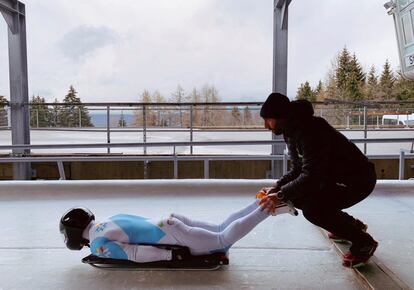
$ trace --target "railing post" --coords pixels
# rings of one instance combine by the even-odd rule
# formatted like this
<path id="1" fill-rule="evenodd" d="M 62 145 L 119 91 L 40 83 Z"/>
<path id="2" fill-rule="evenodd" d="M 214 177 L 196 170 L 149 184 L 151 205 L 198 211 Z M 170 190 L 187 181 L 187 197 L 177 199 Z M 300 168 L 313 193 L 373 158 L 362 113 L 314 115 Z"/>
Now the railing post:
<path id="1" fill-rule="evenodd" d="M 110 144 L 111 143 L 110 136 L 110 106 L 108 106 L 106 107 L 107 119 L 106 129 L 107 131 L 107 144 Z M 110 147 L 107 147 L 107 152 L 109 155 L 110 151 Z"/>
<path id="2" fill-rule="evenodd" d="M 147 133 L 146 131 L 147 127 L 146 122 L 147 118 L 146 117 L 146 107 L 147 106 L 143 105 L 143 143 L 146 143 L 146 136 L 147 138 L 146 133 Z M 148 154 L 147 153 L 147 148 L 145 145 L 143 149 L 144 151 L 144 155 Z"/>
<path id="3" fill-rule="evenodd" d="M 204 159 L 204 179 L 209 179 L 209 161 L 208 159 Z"/>
<path id="4" fill-rule="evenodd" d="M 174 152 L 173 167 L 173 171 L 174 179 L 177 179 L 178 177 L 178 163 L 177 156 Z"/>
<path id="5" fill-rule="evenodd" d="M 193 142 L 193 105 L 190 105 L 190 142 Z M 190 149 L 190 154 L 193 155 L 193 147 L 191 144 Z"/>
<path id="6" fill-rule="evenodd" d="M 60 180 L 66 180 L 64 168 L 63 163 L 62 161 L 57 161 L 58 169 L 60 177 Z"/>
<path id="7" fill-rule="evenodd" d="M 367 137 L 367 108 L 368 107 L 364 106 L 364 116 L 363 114 L 364 118 L 364 138 L 366 141 Z M 364 154 L 367 154 L 367 144 L 368 143 L 364 142 Z"/>
<path id="8" fill-rule="evenodd" d="M 11 109 L 10 105 L 7 109 L 7 124 L 8 128 L 11 128 Z"/>
<path id="9" fill-rule="evenodd" d="M 80 107 L 78 108 L 79 114 L 79 128 L 83 128 L 82 127 L 81 112 L 82 112 Z"/>
<path id="10" fill-rule="evenodd" d="M 144 163 L 144 179 L 148 179 L 148 165 L 149 161 L 148 160 L 144 160 L 143 165 Z"/>
<path id="11" fill-rule="evenodd" d="M 350 129 L 350 117 L 348 114 L 346 118 L 347 120 L 347 127 L 345 128 Z"/>
<path id="12" fill-rule="evenodd" d="M 36 111 L 36 127 L 39 128 L 39 113 L 37 108 Z"/>
<path id="13" fill-rule="evenodd" d="M 403 180 L 404 178 L 405 162 L 405 154 L 403 150 L 400 150 L 399 163 L 399 180 Z"/>

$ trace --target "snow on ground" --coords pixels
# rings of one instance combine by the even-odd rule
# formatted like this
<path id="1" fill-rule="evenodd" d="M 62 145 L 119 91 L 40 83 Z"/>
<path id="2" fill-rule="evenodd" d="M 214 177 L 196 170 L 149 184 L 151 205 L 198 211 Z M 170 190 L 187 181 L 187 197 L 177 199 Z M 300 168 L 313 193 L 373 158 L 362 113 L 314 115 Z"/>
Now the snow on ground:
<path id="1" fill-rule="evenodd" d="M 99 132 L 83 131 L 53 131 L 31 130 L 31 144 L 75 144 L 98 143 L 107 143 L 107 135 L 106 131 Z M 248 132 L 228 132 L 224 131 L 216 132 L 207 132 L 194 130 L 193 141 L 232 141 L 255 140 L 271 140 L 271 133 L 266 131 Z M 238 146 L 229 145 L 225 146 L 214 146 L 194 147 L 194 154 L 270 154 L 271 150 L 271 145 L 265 145 L 261 146 L 253 145 L 248 145 Z M 190 132 L 172 132 L 168 131 L 160 132 L 155 132 L 147 131 L 147 142 L 169 142 L 190 141 Z M 367 154 L 398 154 L 401 149 L 410 150 L 412 145 L 409 141 L 404 143 L 395 143 L 367 144 Z M 143 132 L 120 132 L 111 132 L 110 137 L 111 143 L 132 143 L 143 142 Z M 414 130 L 406 130 L 402 129 L 393 131 L 368 131 L 368 138 L 414 138 Z M 106 148 L 84 148 L 79 149 L 64 149 L 32 150 L 33 153 L 107 153 Z M 113 148 L 110 153 L 143 154 L 143 148 Z M 173 153 L 173 147 L 165 147 L 161 148 L 147 148 L 147 154 L 169 154 Z M 0 130 L 0 145 L 11 145 L 11 131 Z M 349 138 L 363 138 L 363 131 L 342 131 L 343 134 Z M 190 148 L 184 146 L 175 148 L 178 154 L 190 154 Z M 364 144 L 356 144 L 362 150 Z M 7 153 L 11 151 L 0 150 L 0 153 Z"/>

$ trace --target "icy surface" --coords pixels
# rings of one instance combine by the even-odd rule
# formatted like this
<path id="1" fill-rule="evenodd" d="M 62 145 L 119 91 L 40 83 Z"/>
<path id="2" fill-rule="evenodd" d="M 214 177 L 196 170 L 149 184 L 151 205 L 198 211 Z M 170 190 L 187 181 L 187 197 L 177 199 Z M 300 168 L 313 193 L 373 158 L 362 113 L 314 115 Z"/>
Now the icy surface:
<path id="1" fill-rule="evenodd" d="M 88 254 L 87 248 L 80 252 L 67 250 L 64 246 L 58 230 L 58 222 L 61 215 L 68 208 L 78 205 L 86 206 L 93 210 L 98 220 L 109 215 L 120 213 L 134 213 L 149 217 L 164 216 L 172 212 L 178 212 L 199 219 L 219 222 L 229 214 L 251 201 L 257 189 L 272 182 L 271 180 L 253 181 L 246 180 L 239 182 L 232 180 L 227 182 L 214 180 L 208 181 L 153 181 L 139 182 L 108 181 L 76 182 L 0 182 L 0 219 L 2 223 L 2 236 L 0 240 L 0 289 L 361 289 L 352 272 L 342 267 L 339 257 L 319 231 L 301 216 L 297 217 L 286 215 L 271 217 L 257 227 L 243 239 L 235 244 L 230 251 L 230 264 L 215 272 L 164 271 L 126 272 L 97 270 L 81 263 L 80 259 Z"/>

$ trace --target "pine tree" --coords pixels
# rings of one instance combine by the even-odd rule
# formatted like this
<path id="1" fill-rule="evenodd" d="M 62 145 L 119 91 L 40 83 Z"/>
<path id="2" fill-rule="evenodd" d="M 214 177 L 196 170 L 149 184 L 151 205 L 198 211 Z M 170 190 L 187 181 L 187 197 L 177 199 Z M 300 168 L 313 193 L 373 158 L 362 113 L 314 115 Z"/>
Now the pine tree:
<path id="1" fill-rule="evenodd" d="M 340 53 L 338 57 L 338 63 L 337 68 L 335 72 L 335 77 L 336 85 L 339 90 L 339 92 L 341 95 L 342 99 L 344 99 L 346 94 L 346 90 L 348 83 L 349 75 L 351 64 L 351 57 L 349 52 L 346 47 L 340 52 Z"/>
<path id="2" fill-rule="evenodd" d="M 127 125 L 123 112 L 123 110 L 121 110 L 121 113 L 120 118 L 118 122 L 118 127 L 126 127 Z"/>
<path id="3" fill-rule="evenodd" d="M 210 116 L 211 120 L 211 124 L 214 126 L 221 125 L 224 120 L 224 116 L 221 110 L 225 109 L 218 106 L 213 106 L 212 109 Z M 210 85 L 210 102 L 215 103 L 217 103 L 221 101 L 217 88 L 213 85 Z"/>
<path id="4" fill-rule="evenodd" d="M 212 119 L 210 107 L 212 106 L 204 105 L 204 107 L 202 119 L 202 126 L 208 126 L 212 125 L 211 119 Z M 207 103 L 211 102 L 211 90 L 210 88 L 207 84 L 203 86 L 201 90 L 201 100 L 202 102 Z"/>
<path id="5" fill-rule="evenodd" d="M 68 93 L 63 100 L 63 103 L 69 104 L 62 108 L 61 118 L 61 122 L 62 126 L 67 127 L 92 127 L 91 119 L 88 110 L 83 106 L 81 101 L 79 97 L 77 97 L 77 93 L 72 84 L 69 89 Z"/>
<path id="6" fill-rule="evenodd" d="M 145 116 L 146 126 L 151 126 L 155 125 L 156 120 L 155 119 L 155 115 L 150 106 L 146 106 L 145 109 Z M 138 110 L 134 112 L 134 125 L 137 126 L 143 126 L 144 122 L 143 108 L 138 108 Z M 143 93 L 140 95 L 139 100 L 140 103 L 145 103 L 147 104 L 152 103 L 152 99 L 151 94 L 148 90 L 144 89 Z"/>
<path id="7" fill-rule="evenodd" d="M 310 86 L 309 82 L 307 80 L 304 84 L 302 83 L 299 88 L 297 92 L 296 98 L 297 100 L 302 99 L 312 102 L 316 101 L 316 95 L 315 93 Z"/>
<path id="8" fill-rule="evenodd" d="M 356 80 L 362 84 L 364 84 L 366 79 L 366 75 L 363 71 L 359 62 L 355 54 L 356 53 L 354 53 L 350 62 L 350 74 L 354 74 L 356 76 Z"/>
<path id="9" fill-rule="evenodd" d="M 355 102 L 361 101 L 364 97 L 363 96 L 363 90 L 365 83 L 366 76 L 361 67 L 358 60 L 357 59 L 355 54 L 354 53 L 350 62 L 350 67 L 347 84 L 346 91 L 346 95 L 348 100 Z"/>
<path id="10" fill-rule="evenodd" d="M 380 83 L 379 81 L 380 89 L 382 94 L 381 95 L 383 100 L 392 100 L 393 98 L 393 90 L 395 79 L 389 63 L 387 59 L 384 65 L 383 70 L 383 71 L 380 77 Z"/>
<path id="11" fill-rule="evenodd" d="M 393 95 L 395 95 L 395 99 L 399 101 L 401 101 L 414 100 L 414 82 L 409 80 L 407 80 L 399 73 L 394 83 L 393 91 Z"/>
<path id="12" fill-rule="evenodd" d="M 247 106 L 246 106 L 243 111 L 243 120 L 244 125 L 251 125 L 252 123 L 252 114 L 250 108 Z"/>
<path id="13" fill-rule="evenodd" d="M 193 126 L 200 126 L 201 124 L 201 116 L 199 108 L 199 106 L 193 106 L 193 111 L 192 115 L 193 119 Z M 197 89 L 197 88 L 194 87 L 189 97 L 189 100 L 193 103 L 199 103 L 201 100 L 201 96 Z"/>
<path id="14" fill-rule="evenodd" d="M 347 91 L 347 99 L 354 102 L 358 102 L 362 100 L 363 98 L 363 96 L 361 90 L 361 83 L 359 79 L 358 80 L 358 75 L 353 72 L 352 72 L 349 77 Z"/>
<path id="15" fill-rule="evenodd" d="M 167 125 L 167 121 L 165 108 L 161 107 L 162 106 L 156 106 L 153 111 L 156 118 L 155 125 L 158 126 L 165 126 Z M 165 103 L 165 98 L 163 97 L 159 91 L 155 91 L 152 96 L 152 101 L 153 99 L 155 103 Z"/>
<path id="16" fill-rule="evenodd" d="M 50 111 L 50 126 L 53 127 L 61 127 L 62 125 L 61 121 L 62 113 L 62 106 L 56 104 L 59 103 L 59 102 L 57 98 L 55 98 L 54 101 L 54 105 L 53 105 L 51 110 Z"/>
<path id="17" fill-rule="evenodd" d="M 315 95 L 316 101 L 323 101 L 325 98 L 325 90 L 323 84 L 321 80 L 319 80 L 318 84 L 315 89 L 314 91 Z"/>
<path id="18" fill-rule="evenodd" d="M 240 125 L 241 123 L 241 115 L 239 110 L 237 106 L 233 106 L 231 113 L 232 117 L 233 125 Z"/>
<path id="19" fill-rule="evenodd" d="M 335 73 L 332 71 L 327 74 L 326 88 L 325 91 L 325 97 L 324 99 L 328 98 L 329 99 L 338 99 L 338 89 L 336 84 Z"/>
<path id="20" fill-rule="evenodd" d="M 32 96 L 32 98 L 30 102 L 31 103 L 30 120 L 30 126 L 33 127 L 50 127 L 52 122 L 52 115 L 49 109 L 45 104 L 45 100 L 43 97 L 37 96 Z"/>
<path id="21" fill-rule="evenodd" d="M 7 103 L 7 99 L 3 96 L 0 95 L 0 126 L 7 126 L 8 124 L 8 119 L 7 112 L 5 108 L 5 106 Z"/>
<path id="22" fill-rule="evenodd" d="M 185 102 L 185 92 L 183 88 L 179 85 L 178 85 L 175 92 L 173 93 L 172 94 L 171 98 L 171 102 L 180 104 L 184 102 Z M 183 115 L 182 106 L 179 106 L 179 121 L 180 127 L 183 127 Z"/>
<path id="23" fill-rule="evenodd" d="M 378 85 L 378 78 L 376 74 L 376 70 L 374 66 L 372 65 L 368 74 L 368 79 L 367 81 L 368 85 L 374 86 Z"/>
<path id="24" fill-rule="evenodd" d="M 376 100 L 378 96 L 378 76 L 376 75 L 376 71 L 374 66 L 371 66 L 370 70 L 369 71 L 367 81 L 365 93 L 365 98 L 369 100 Z"/>

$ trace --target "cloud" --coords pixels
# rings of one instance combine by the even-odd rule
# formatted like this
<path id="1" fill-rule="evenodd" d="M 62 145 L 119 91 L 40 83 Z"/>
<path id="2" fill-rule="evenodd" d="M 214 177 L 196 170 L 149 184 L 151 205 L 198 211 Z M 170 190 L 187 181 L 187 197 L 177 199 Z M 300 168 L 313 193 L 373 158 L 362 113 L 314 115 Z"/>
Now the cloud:
<path id="1" fill-rule="evenodd" d="M 26 1 L 29 78 L 29 95 L 43 93 L 50 101 L 55 97 L 62 98 L 71 84 L 75 86 L 84 101 L 136 101 L 143 89 L 158 90 L 167 98 L 179 83 L 188 91 L 208 83 L 216 86 L 224 101 L 263 100 L 272 88 L 273 0 L 252 1 L 248 0 L 104 0 L 33 0 Z M 294 0 L 289 9 L 288 95 L 294 97 L 300 84 L 308 80 L 314 87 L 320 79 L 324 79 L 334 57 L 345 45 L 353 51 L 366 69 L 373 63 L 379 72 L 387 57 L 395 70 L 398 63 L 398 55 L 392 19 L 377 0 L 340 0 L 300 1 Z M 4 21 L 0 21 L 0 78 L 0 94 L 9 95 L 7 55 L 7 29 Z"/>
<path id="2" fill-rule="evenodd" d="M 91 54 L 98 49 L 112 44 L 116 43 L 118 39 L 118 35 L 114 31 L 109 28 L 104 26 L 97 27 L 82 25 L 71 30 L 64 35 L 58 43 L 61 50 L 65 56 L 73 60 L 77 61 Z"/>

